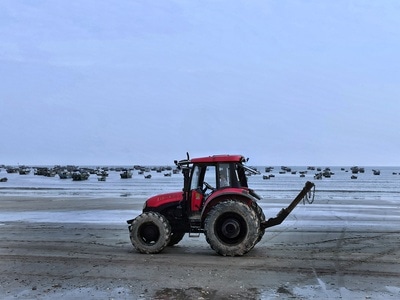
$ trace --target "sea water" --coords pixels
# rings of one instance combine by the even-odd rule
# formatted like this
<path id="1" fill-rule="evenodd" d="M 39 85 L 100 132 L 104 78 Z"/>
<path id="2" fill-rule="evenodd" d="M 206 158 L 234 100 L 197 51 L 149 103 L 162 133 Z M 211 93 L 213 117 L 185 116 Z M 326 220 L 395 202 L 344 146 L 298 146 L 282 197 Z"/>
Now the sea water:
<path id="1" fill-rule="evenodd" d="M 330 178 L 315 179 L 314 175 L 318 173 L 317 169 L 308 171 L 306 167 L 291 167 L 292 172 L 287 172 L 283 174 L 280 166 L 274 167 L 271 172 L 265 173 L 265 166 L 257 167 L 260 175 L 252 175 L 248 177 L 248 185 L 267 202 L 280 200 L 293 199 L 308 180 L 314 182 L 316 187 L 316 199 L 351 201 L 362 200 L 363 202 L 384 200 L 400 204 L 400 167 L 365 167 L 365 173 L 352 174 L 350 167 L 329 167 L 332 174 Z M 132 178 L 126 179 L 121 179 L 119 171 L 109 171 L 106 181 L 99 181 L 95 174 L 90 175 L 89 180 L 75 181 L 71 179 L 60 179 L 58 175 L 51 177 L 34 175 L 33 169 L 28 175 L 21 175 L 17 173 L 6 173 L 5 169 L 0 169 L 0 178 L 7 177 L 7 182 L 0 182 L 0 196 L 55 197 L 82 197 L 101 198 L 128 197 L 134 199 L 143 199 L 157 194 L 183 190 L 183 175 L 179 173 L 165 176 L 164 172 L 151 171 L 140 174 L 134 170 Z M 304 177 L 300 177 L 300 171 L 307 171 Z M 373 170 L 380 170 L 380 175 L 374 175 Z M 271 174 L 275 176 L 268 179 L 264 177 Z M 351 179 L 351 175 L 356 175 L 358 179 Z M 150 180 L 144 177 L 151 174 Z"/>
<path id="2" fill-rule="evenodd" d="M 265 167 L 257 167 L 261 174 L 248 176 L 248 184 L 261 198 L 259 203 L 267 218 L 273 217 L 283 208 L 288 206 L 301 190 L 307 181 L 312 181 L 315 185 L 315 196 L 313 205 L 298 206 L 291 214 L 283 226 L 308 228 L 308 229 L 328 227 L 332 230 L 343 230 L 348 227 L 353 228 L 363 226 L 368 229 L 374 223 L 374 230 L 397 230 L 400 219 L 399 209 L 400 205 L 400 167 L 375 167 L 365 168 L 365 172 L 356 174 L 357 179 L 351 179 L 352 173 L 349 167 L 330 167 L 332 174 L 330 178 L 314 179 L 317 170 L 309 170 L 305 167 L 291 167 L 296 174 L 289 172 L 282 174 L 281 167 L 276 167 L 269 173 L 264 172 Z M 106 181 L 99 181 L 97 175 L 90 175 L 89 179 L 84 181 L 74 181 L 70 179 L 60 179 L 57 175 L 53 177 L 36 176 L 32 170 L 28 175 L 10 174 L 1 169 L 0 178 L 7 177 L 7 182 L 0 182 L 0 221 L 61 222 L 109 223 L 124 224 L 126 220 L 134 218 L 142 212 L 137 207 L 141 207 L 146 198 L 157 194 L 170 192 L 181 191 L 183 183 L 183 175 L 179 173 L 166 176 L 162 173 L 154 171 L 139 174 L 136 170 L 130 179 L 121 179 L 120 172 L 110 171 Z M 123 196 L 129 203 L 138 204 L 134 210 L 86 210 L 56 211 L 1 212 L 1 196 L 15 196 L 20 200 L 24 198 L 73 198 L 80 199 L 84 198 L 95 201 L 100 198 L 113 200 Z M 373 175 L 373 169 L 380 169 L 380 175 Z M 306 176 L 300 177 L 299 171 L 307 171 Z M 268 175 L 276 175 L 268 179 L 263 179 Z M 146 179 L 144 175 L 151 175 L 151 179 Z"/>

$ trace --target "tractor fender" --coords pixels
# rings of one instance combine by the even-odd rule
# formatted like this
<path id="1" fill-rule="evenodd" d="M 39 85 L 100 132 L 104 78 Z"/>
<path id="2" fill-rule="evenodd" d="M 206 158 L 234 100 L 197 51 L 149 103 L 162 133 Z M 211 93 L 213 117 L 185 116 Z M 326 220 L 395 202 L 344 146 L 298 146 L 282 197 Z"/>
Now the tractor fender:
<path id="1" fill-rule="evenodd" d="M 251 195 L 249 191 L 245 189 L 237 188 L 228 188 L 216 191 L 209 195 L 204 204 L 202 209 L 201 216 L 203 222 L 208 213 L 215 205 L 228 198 L 235 199 L 244 203 L 249 206 L 252 206 L 252 203 L 257 201 L 257 198 Z"/>

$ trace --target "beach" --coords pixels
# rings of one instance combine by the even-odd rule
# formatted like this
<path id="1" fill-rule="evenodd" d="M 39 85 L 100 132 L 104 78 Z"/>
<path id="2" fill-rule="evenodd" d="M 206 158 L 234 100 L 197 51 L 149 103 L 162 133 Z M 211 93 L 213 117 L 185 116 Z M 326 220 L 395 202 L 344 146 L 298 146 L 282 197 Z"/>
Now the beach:
<path id="1" fill-rule="evenodd" d="M 119 196 L 105 197 L 91 197 L 66 193 L 37 195 L 31 192 L 22 194 L 3 190 L 0 200 L 0 272 L 0 294 L 2 299 L 75 299 L 79 298 L 92 299 L 323 299 L 396 299 L 400 297 L 400 224 L 399 203 L 396 199 L 384 197 L 372 202 L 370 196 L 353 195 L 349 199 L 323 190 L 318 195 L 318 187 L 328 183 L 316 182 L 318 196 L 312 205 L 299 205 L 283 224 L 267 229 L 263 239 L 246 255 L 239 257 L 221 257 L 210 248 L 202 234 L 198 237 L 185 236 L 181 242 L 155 255 L 138 254 L 131 245 L 126 220 L 138 215 L 146 198 L 127 195 L 124 188 Z M 272 217 L 293 199 L 281 192 L 282 196 L 271 199 L 263 199 L 259 202 L 267 217 Z"/>
<path id="2" fill-rule="evenodd" d="M 270 229 L 252 251 L 242 257 L 221 257 L 211 250 L 202 235 L 197 238 L 185 237 L 178 245 L 168 248 L 158 255 L 146 255 L 137 253 L 130 243 L 126 224 L 115 222 L 112 217 L 104 218 L 104 222 L 89 220 L 71 223 L 66 218 L 70 213 L 79 216 L 106 211 L 113 212 L 125 211 L 127 216 L 132 208 L 127 199 L 64 198 L 53 200 L 49 199 L 4 197 L 2 201 L 2 221 L 0 228 L 1 269 L 0 293 L 3 299 L 53 299 L 59 297 L 66 299 L 86 298 L 99 299 L 279 299 L 285 298 L 296 299 L 394 299 L 400 296 L 400 249 L 400 232 L 392 223 L 398 222 L 398 208 L 388 206 L 383 209 L 379 206 L 369 208 L 358 216 L 350 214 L 337 222 L 337 218 L 324 213 L 317 218 L 315 212 L 322 204 L 301 207 L 282 225 Z M 376 223 L 378 214 L 383 217 Z M 369 226 L 372 221 L 377 226 Z M 46 223 L 56 217 L 60 218 Z"/>

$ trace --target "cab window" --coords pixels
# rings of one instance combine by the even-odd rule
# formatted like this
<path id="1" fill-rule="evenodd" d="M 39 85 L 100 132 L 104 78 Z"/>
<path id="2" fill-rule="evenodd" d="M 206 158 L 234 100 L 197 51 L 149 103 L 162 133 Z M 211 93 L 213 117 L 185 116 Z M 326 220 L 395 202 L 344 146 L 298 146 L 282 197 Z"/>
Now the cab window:
<path id="1" fill-rule="evenodd" d="M 229 164 L 219 164 L 218 170 L 219 180 L 219 188 L 231 186 L 231 180 Z"/>
<path id="2" fill-rule="evenodd" d="M 247 188 L 248 186 L 247 179 L 244 168 L 241 165 L 237 164 L 236 169 L 236 174 L 238 179 L 239 185 L 240 187 L 244 187 Z"/>
<path id="3" fill-rule="evenodd" d="M 199 181 L 200 176 L 201 174 L 201 170 L 199 166 L 195 166 L 193 170 L 192 179 L 190 189 L 192 190 L 196 189 L 200 186 Z"/>
<path id="4" fill-rule="evenodd" d="M 216 167 L 212 165 L 211 166 L 209 165 L 206 170 L 204 177 L 204 181 L 210 184 L 211 186 L 216 187 Z"/>

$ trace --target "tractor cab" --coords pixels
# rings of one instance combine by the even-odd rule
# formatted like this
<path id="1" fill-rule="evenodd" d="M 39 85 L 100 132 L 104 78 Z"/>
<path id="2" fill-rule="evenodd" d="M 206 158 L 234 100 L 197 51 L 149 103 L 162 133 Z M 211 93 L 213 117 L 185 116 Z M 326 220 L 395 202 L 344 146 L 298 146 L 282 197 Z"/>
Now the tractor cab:
<path id="1" fill-rule="evenodd" d="M 243 156 L 237 155 L 216 155 L 213 156 L 177 162 L 177 166 L 182 165 L 184 178 L 184 187 L 183 189 L 184 195 L 182 203 L 189 215 L 201 212 L 205 204 L 218 195 L 232 193 L 240 193 L 244 190 L 255 193 L 248 188 L 246 173 L 250 173 L 257 174 L 257 171 L 248 167 L 243 164 L 246 160 Z"/>

